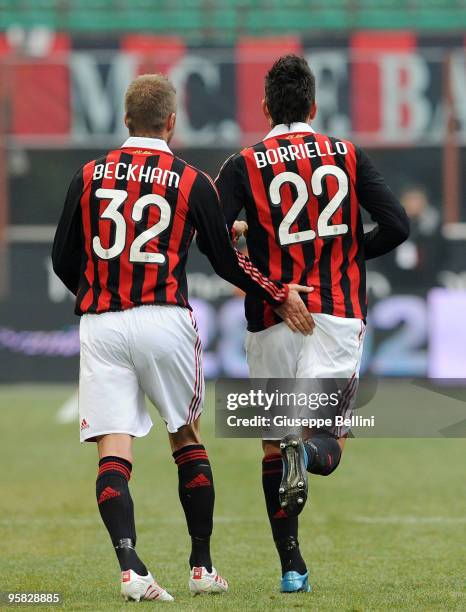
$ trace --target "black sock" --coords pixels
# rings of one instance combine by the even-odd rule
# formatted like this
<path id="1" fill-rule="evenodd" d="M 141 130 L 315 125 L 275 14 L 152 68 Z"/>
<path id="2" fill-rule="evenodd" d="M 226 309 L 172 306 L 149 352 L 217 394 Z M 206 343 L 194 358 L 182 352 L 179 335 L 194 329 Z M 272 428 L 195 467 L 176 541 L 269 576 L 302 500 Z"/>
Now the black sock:
<path id="1" fill-rule="evenodd" d="M 122 572 L 131 569 L 140 575 L 148 575 L 147 569 L 137 555 L 134 549 L 136 542 L 136 535 L 133 502 L 129 491 L 128 482 L 130 478 L 132 466 L 130 462 L 122 458 L 114 456 L 106 456 L 99 461 L 99 469 L 96 484 L 96 496 L 100 514 L 108 531 L 117 555 Z"/>
<path id="2" fill-rule="evenodd" d="M 296 571 L 303 575 L 307 570 L 306 565 L 301 555 L 298 540 L 298 517 L 288 517 L 285 511 L 281 507 L 279 501 L 279 488 L 282 476 L 282 472 L 283 468 L 281 454 L 277 453 L 263 458 L 262 467 L 262 481 L 267 511 L 276 547 L 280 557 L 282 571 L 282 575 L 289 571 Z"/>
<path id="3" fill-rule="evenodd" d="M 327 476 L 332 473 L 338 466 L 342 455 L 341 448 L 337 440 L 328 434 L 320 433 L 304 441 L 304 445 L 308 458 L 308 464 L 307 469 L 310 473 Z"/>
<path id="4" fill-rule="evenodd" d="M 139 558 L 134 548 L 134 542 L 129 539 L 121 539 L 115 549 L 121 570 L 124 571 L 131 569 L 139 575 L 144 576 L 148 574 L 147 568 Z"/>
<path id="5" fill-rule="evenodd" d="M 206 451 L 203 445 L 188 445 L 174 452 L 173 457 L 178 467 L 179 485 L 179 497 L 185 513 L 188 529 L 192 542 L 192 548 L 189 562 L 191 568 L 205 566 L 208 572 L 212 572 L 212 563 L 210 553 L 210 537 L 212 532 L 215 495 L 211 468 Z"/>

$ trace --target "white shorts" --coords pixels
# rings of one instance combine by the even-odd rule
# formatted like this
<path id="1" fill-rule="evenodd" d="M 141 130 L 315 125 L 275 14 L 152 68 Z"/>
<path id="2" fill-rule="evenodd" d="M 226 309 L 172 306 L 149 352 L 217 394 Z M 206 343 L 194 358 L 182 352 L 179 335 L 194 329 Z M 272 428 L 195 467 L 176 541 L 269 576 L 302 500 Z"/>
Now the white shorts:
<path id="1" fill-rule="evenodd" d="M 145 404 L 145 394 L 151 400 L 164 420 L 169 432 L 173 433 L 186 424 L 193 422 L 202 412 L 204 396 L 204 381 L 202 369 L 202 349 L 194 317 L 188 309 L 173 305 L 146 305 L 123 311 L 83 315 L 80 324 L 80 370 L 79 393 L 80 435 L 81 441 L 93 441 L 96 436 L 112 433 L 124 433 L 138 437 L 145 436 L 152 428 L 152 421 Z"/>
<path id="2" fill-rule="evenodd" d="M 349 416 L 352 412 L 356 399 L 357 383 L 362 355 L 365 325 L 360 319 L 338 317 L 320 313 L 313 313 L 315 327 L 312 335 L 308 336 L 292 332 L 283 322 L 260 332 L 247 332 L 245 345 L 250 378 L 323 379 L 343 379 L 349 381 L 346 390 L 348 400 L 345 404 L 345 415 Z M 338 436 L 344 435 L 348 428 L 333 433 Z"/>

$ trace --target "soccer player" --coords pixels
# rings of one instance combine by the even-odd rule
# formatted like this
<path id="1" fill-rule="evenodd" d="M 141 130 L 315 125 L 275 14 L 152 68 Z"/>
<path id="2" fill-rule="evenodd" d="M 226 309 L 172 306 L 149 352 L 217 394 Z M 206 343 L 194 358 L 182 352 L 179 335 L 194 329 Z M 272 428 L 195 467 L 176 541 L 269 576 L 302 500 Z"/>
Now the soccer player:
<path id="1" fill-rule="evenodd" d="M 179 477 L 179 495 L 192 541 L 189 586 L 192 593 L 225 592 L 228 584 L 213 568 L 209 549 L 214 505 L 214 488 L 210 463 L 198 429 L 205 394 L 201 360 L 201 343 L 188 300 L 185 268 L 189 247 L 196 231 L 201 246 L 218 275 L 268 303 L 277 314 L 305 334 L 312 330 L 312 320 L 297 292 L 311 289 L 269 280 L 232 246 L 215 187 L 207 176 L 174 155 L 168 145 L 175 128 L 176 93 L 173 86 L 163 75 L 139 76 L 127 90 L 125 122 L 131 136 L 121 147 L 79 168 L 71 183 L 55 236 L 52 256 L 55 273 L 76 296 L 75 314 L 81 315 L 79 401 L 81 441 L 97 441 L 99 460 L 96 493 L 99 511 L 112 541 L 121 569 L 121 592 L 125 599 L 171 601 L 173 597 L 157 584 L 136 552 L 136 534 L 133 505 L 128 485 L 132 469 L 132 438 L 145 436 L 153 426 L 143 398 L 147 395 L 164 418 Z"/>
<path id="2" fill-rule="evenodd" d="M 297 282 L 314 287 L 314 291 L 302 297 L 316 325 L 311 336 L 295 335 L 284 325 L 265 301 L 252 294 L 246 295 L 245 308 L 248 325 L 246 349 L 251 378 L 330 379 L 349 381 L 343 392 L 341 406 L 348 410 L 354 402 L 364 337 L 366 313 L 365 259 L 384 255 L 408 238 L 409 226 L 405 212 L 363 150 L 346 140 L 315 132 L 310 123 L 316 115 L 315 79 L 306 61 L 294 55 L 285 55 L 273 65 L 265 78 L 265 97 L 261 107 L 272 129 L 262 141 L 227 159 L 216 180 L 228 227 L 236 234 L 247 231 L 247 245 L 250 259 L 264 275 L 282 282 Z M 268 515 L 282 570 L 281 591 L 310 591 L 307 567 L 301 555 L 298 542 L 298 515 L 307 499 L 307 472 L 329 476 L 339 465 L 347 429 L 333 428 L 306 431 L 303 440 L 292 434 L 281 440 L 263 439 L 263 487 Z M 377 225 L 372 232 L 364 234 L 360 206 L 366 209 Z M 247 222 L 236 220 L 244 207 Z"/>

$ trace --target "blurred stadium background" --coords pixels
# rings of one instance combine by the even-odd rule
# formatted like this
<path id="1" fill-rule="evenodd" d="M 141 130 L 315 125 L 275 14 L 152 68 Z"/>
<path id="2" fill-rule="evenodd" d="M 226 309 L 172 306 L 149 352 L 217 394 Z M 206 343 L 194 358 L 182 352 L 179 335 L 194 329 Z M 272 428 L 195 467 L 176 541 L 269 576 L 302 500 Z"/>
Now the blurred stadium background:
<path id="1" fill-rule="evenodd" d="M 369 265 L 369 316 L 363 371 L 385 379 L 386 393 L 376 398 L 385 407 L 409 407 L 416 401 L 433 412 L 447 400 L 436 394 L 414 396 L 409 380 L 419 377 L 466 377 L 466 207 L 464 181 L 466 154 L 466 7 L 460 0 L 0 0 L 0 384 L 0 462 L 3 466 L 0 526 L 4 548 L 0 589 L 62 591 L 68 609 L 117 610 L 116 569 L 106 534 L 99 523 L 92 492 L 96 453 L 91 446 L 78 447 L 75 391 L 78 372 L 78 324 L 71 297 L 51 271 L 50 246 L 68 184 L 78 166 L 125 140 L 122 101 L 126 85 L 139 73 L 163 70 L 175 82 L 179 95 L 178 129 L 174 149 L 181 156 L 215 176 L 223 160 L 234 151 L 263 137 L 267 129 L 260 110 L 264 72 L 278 55 L 288 51 L 304 53 L 317 75 L 319 113 L 315 127 L 364 145 L 403 202 L 412 221 L 412 238 L 394 253 Z M 466 500 L 464 496 L 464 440 L 379 440 L 349 442 L 342 466 L 331 479 L 312 479 L 312 508 L 304 513 L 300 527 L 306 559 L 313 559 L 312 571 L 317 587 L 311 603 L 314 610 L 464 610 Z M 284 601 L 275 595 L 278 566 L 271 552 L 260 487 L 260 450 L 255 441 L 215 439 L 212 388 L 210 384 L 203 430 L 216 473 L 217 502 L 215 550 L 218 567 L 232 582 L 233 594 L 221 602 L 191 604 L 185 592 L 185 532 L 176 492 L 176 470 L 169 460 L 163 426 L 137 445 L 133 490 L 138 512 L 140 552 L 184 609 L 283 610 Z M 190 294 L 203 337 L 205 370 L 208 378 L 244 376 L 242 297 L 214 275 L 205 259 L 193 249 L 189 270 Z M 310 609 L 303 599 L 292 602 L 294 609 Z"/>
<path id="2" fill-rule="evenodd" d="M 412 238 L 395 253 L 369 266 L 370 331 L 366 344 L 364 371 L 382 376 L 466 376 L 466 307 L 466 209 L 461 170 L 466 164 L 465 44 L 466 8 L 462 0 L 253 0 L 29 0 L 0 0 L 0 381 L 75 381 L 77 373 L 78 337 L 71 297 L 52 273 L 49 256 L 54 229 L 69 180 L 82 163 L 125 140 L 122 104 L 125 88 L 137 73 L 163 70 L 175 81 L 179 94 L 178 130 L 174 147 L 178 154 L 215 176 L 224 158 L 243 145 L 259 140 L 267 130 L 260 108 L 264 72 L 276 56 L 289 50 L 305 54 L 317 75 L 319 112 L 315 127 L 364 145 L 405 205 L 412 220 Z M 190 292 L 204 340 L 206 376 L 239 376 L 245 373 L 241 332 L 244 322 L 241 296 L 214 275 L 206 260 L 193 252 L 190 267 Z"/>

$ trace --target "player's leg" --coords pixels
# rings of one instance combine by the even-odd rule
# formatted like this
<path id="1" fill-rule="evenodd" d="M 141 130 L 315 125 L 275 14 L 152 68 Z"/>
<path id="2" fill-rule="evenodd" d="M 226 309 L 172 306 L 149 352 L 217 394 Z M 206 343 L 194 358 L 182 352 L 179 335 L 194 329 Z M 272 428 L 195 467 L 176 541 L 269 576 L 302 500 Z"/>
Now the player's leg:
<path id="1" fill-rule="evenodd" d="M 329 432 L 321 431 L 312 433 L 304 439 L 304 447 L 306 455 L 306 461 L 307 471 L 313 474 L 324 476 L 328 476 L 336 470 L 339 464 L 346 439 L 346 437 L 336 437 Z"/>
<path id="2" fill-rule="evenodd" d="M 215 497 L 214 482 L 209 458 L 200 436 L 200 416 L 192 423 L 181 427 L 177 432 L 169 433 L 169 438 L 174 460 L 178 467 L 178 488 L 180 501 L 184 511 L 189 534 L 191 539 L 191 550 L 189 560 L 191 572 L 189 584 L 191 592 L 195 594 L 206 592 L 223 592 L 227 590 L 228 584 L 217 572 L 212 564 L 210 548 L 210 542 L 213 526 L 213 517 Z"/>
<path id="3" fill-rule="evenodd" d="M 134 517 L 134 507 L 129 488 L 129 484 L 132 468 L 132 436 L 125 434 L 109 434 L 97 437 L 97 442 L 99 458 L 99 466 L 96 484 L 96 496 L 100 515 L 108 531 L 122 571 L 132 570 L 141 575 L 146 576 L 148 572 L 146 567 L 139 558 L 135 550 L 136 542 L 136 531 Z"/>
<path id="4" fill-rule="evenodd" d="M 307 351 L 307 357 L 303 359 L 299 374 L 304 377 L 311 374 L 317 378 L 329 380 L 333 379 L 341 392 L 339 404 L 330 416 L 334 419 L 337 414 L 346 418 L 351 416 L 354 409 L 359 383 L 359 372 L 362 355 L 365 330 L 365 324 L 359 319 L 348 319 L 321 314 L 316 316 L 318 330 L 313 347 L 314 351 Z M 343 426 L 334 426 L 311 432 L 305 438 L 305 449 L 307 457 L 307 470 L 311 473 L 324 476 L 332 474 L 339 466 L 349 427 Z"/>
<path id="5" fill-rule="evenodd" d="M 178 488 L 180 501 L 183 508 L 192 545 L 189 561 L 191 569 L 195 567 L 205 567 L 210 573 L 212 569 L 212 564 L 210 552 L 210 539 L 212 532 L 215 495 L 212 471 L 206 450 L 201 441 L 199 430 L 199 418 L 194 423 L 181 427 L 176 433 L 168 433 L 174 460 L 178 468 Z"/>
<path id="6" fill-rule="evenodd" d="M 321 314 L 315 314 L 314 318 L 316 325 L 313 335 L 304 338 L 299 358 L 298 378 L 303 381 L 303 390 L 307 383 L 310 389 L 314 389 L 314 385 L 327 391 L 329 386 L 334 390 L 341 391 L 339 404 L 331 413 L 317 416 L 325 416 L 334 421 L 336 414 L 346 417 L 351 416 L 356 398 L 365 327 L 362 321 Z M 294 435 L 286 436 L 281 443 L 284 466 L 284 476 L 280 489 L 281 504 L 290 514 L 297 515 L 302 509 L 307 497 L 307 472 L 327 477 L 336 470 L 340 462 L 348 428 L 339 426 L 332 426 L 316 431 L 308 430 L 301 438 Z"/>
<path id="7" fill-rule="evenodd" d="M 81 426 L 81 441 L 97 441 L 99 464 L 96 485 L 96 494 L 99 512 L 108 531 L 121 568 L 121 594 L 128 599 L 154 599 L 168 601 L 174 599 L 158 585 L 136 553 L 136 533 L 133 501 L 128 487 L 132 469 L 132 437 L 145 436 L 153 425 L 145 409 L 143 395 L 139 387 L 138 380 L 125 345 L 126 312 L 83 317 L 80 330 L 81 346 L 79 406 Z"/>
<path id="8" fill-rule="evenodd" d="M 135 327 L 134 334 L 138 336 L 137 351 L 134 355 L 142 386 L 166 423 L 174 459 L 178 467 L 180 501 L 184 510 L 191 541 L 189 588 L 194 594 L 204 592 L 223 592 L 227 590 L 227 582 L 217 574 L 210 557 L 210 538 L 212 533 L 213 515 L 215 497 L 213 476 L 207 452 L 200 439 L 199 422 L 204 400 L 204 383 L 201 359 L 201 346 L 194 320 L 190 312 L 183 308 L 172 306 L 146 308 L 146 320 L 141 328 Z M 154 343 L 151 338 L 151 330 L 159 330 L 159 341 Z"/>
<path id="9" fill-rule="evenodd" d="M 329 432 L 323 431 L 313 432 L 307 429 L 301 437 L 294 434 L 287 435 L 281 440 L 280 447 L 283 464 L 283 475 L 279 489 L 279 498 L 282 509 L 287 511 L 290 516 L 298 516 L 304 507 L 308 496 L 307 472 L 324 476 L 330 475 L 339 465 L 345 438 L 337 438 Z"/>
<path id="10" fill-rule="evenodd" d="M 280 440 L 264 439 L 262 443 L 264 454 L 262 461 L 262 480 L 265 503 L 273 538 L 280 559 L 282 574 L 280 590 L 287 592 L 306 591 L 310 590 L 307 568 L 300 552 L 298 538 L 298 516 L 291 517 L 285 509 L 280 507 L 279 490 L 283 475 L 283 464 L 280 448 Z M 294 334 L 282 323 L 261 332 L 247 334 L 246 343 L 246 351 L 250 378 L 272 378 L 295 379 L 297 370 L 297 357 L 302 338 L 300 334 Z"/>
<path id="11" fill-rule="evenodd" d="M 283 474 L 283 463 L 280 451 L 280 441 L 270 440 L 264 440 L 262 444 L 264 453 L 262 464 L 262 482 L 267 512 L 276 548 L 280 558 L 282 574 L 281 590 L 286 592 L 309 591 L 308 574 L 307 568 L 300 551 L 298 537 L 298 516 L 291 516 L 280 506 L 279 489 Z"/>
<path id="12" fill-rule="evenodd" d="M 164 601 L 172 601 L 173 597 L 157 584 L 137 554 L 135 549 L 137 540 L 134 513 L 134 506 L 129 488 L 129 484 L 132 468 L 132 436 L 127 434 L 110 434 L 97 437 L 97 442 L 99 457 L 99 467 L 96 484 L 96 496 L 100 514 L 109 534 L 117 556 L 122 574 L 121 592 L 125 599 L 138 600 L 142 599 Z"/>

